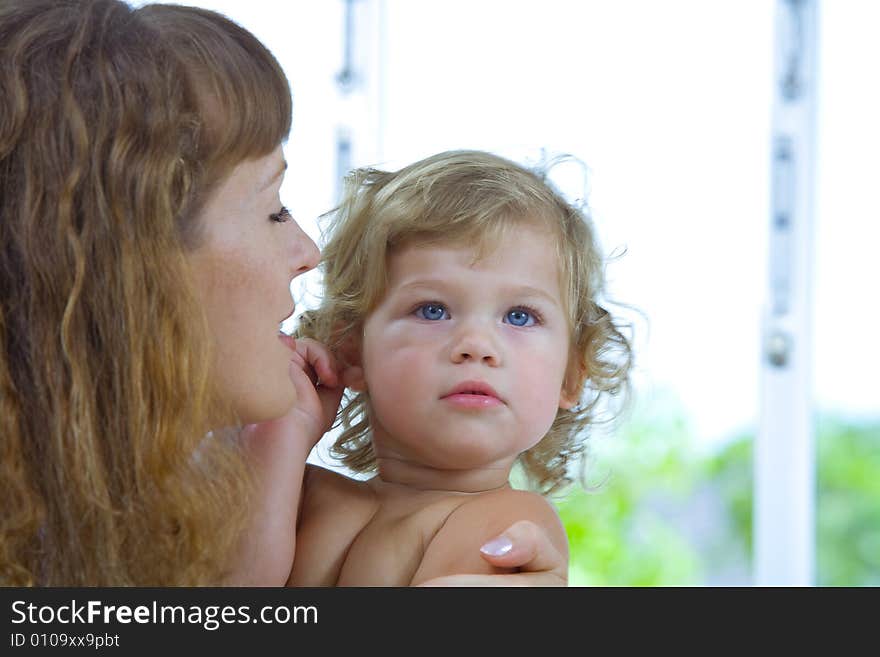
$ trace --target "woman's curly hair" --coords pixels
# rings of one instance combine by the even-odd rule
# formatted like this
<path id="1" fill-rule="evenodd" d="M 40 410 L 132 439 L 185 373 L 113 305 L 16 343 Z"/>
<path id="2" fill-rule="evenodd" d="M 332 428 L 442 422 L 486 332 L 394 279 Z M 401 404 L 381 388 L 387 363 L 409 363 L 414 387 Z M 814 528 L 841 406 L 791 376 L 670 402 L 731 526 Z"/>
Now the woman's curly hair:
<path id="1" fill-rule="evenodd" d="M 290 131 L 290 92 L 279 65 L 254 37 L 218 14 L 184 7 L 149 6 L 136 10 L 117 0 L 3 0 L 0 9 L 0 281 L 0 585 L 186 585 L 218 583 L 245 524 L 245 505 L 253 485 L 245 461 L 229 441 L 204 439 L 211 423 L 228 412 L 219 408 L 209 375 L 211 358 L 206 321 L 191 280 L 188 255 L 199 240 L 198 209 L 207 194 L 237 160 L 269 154 Z"/>
<path id="2" fill-rule="evenodd" d="M 572 351 L 565 386 L 580 393 L 580 403 L 570 410 L 560 409 L 550 430 L 539 443 L 518 457 L 531 486 L 545 493 L 554 492 L 571 482 L 570 465 L 583 453 L 589 426 L 598 421 L 599 407 L 604 398 L 627 392 L 632 358 L 630 342 L 610 313 L 599 303 L 603 293 L 605 265 L 587 215 L 562 197 L 540 172 L 531 171 L 499 156 L 477 151 L 451 151 L 432 156 L 392 173 L 367 168 L 353 171 L 347 178 L 343 201 L 334 211 L 321 264 L 324 292 L 318 309 L 304 313 L 296 329 L 299 336 L 316 338 L 344 360 L 347 346 L 361 332 L 367 317 L 379 305 L 387 286 L 386 268 L 389 256 L 409 243 L 468 245 L 478 249 L 478 257 L 489 252 L 504 230 L 519 223 L 537 223 L 555 237 L 565 307 L 569 320 Z M 370 438 L 370 402 L 368 392 L 346 393 L 339 413 L 342 431 L 330 452 L 355 473 L 376 471 L 376 461 Z"/>

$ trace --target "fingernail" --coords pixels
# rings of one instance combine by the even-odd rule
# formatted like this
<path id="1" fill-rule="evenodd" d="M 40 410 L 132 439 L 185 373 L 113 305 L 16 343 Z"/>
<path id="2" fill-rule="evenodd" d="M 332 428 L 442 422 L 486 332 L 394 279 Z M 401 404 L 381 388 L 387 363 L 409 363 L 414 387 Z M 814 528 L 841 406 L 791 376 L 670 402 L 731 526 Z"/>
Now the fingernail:
<path id="1" fill-rule="evenodd" d="M 481 552 L 491 556 L 502 556 L 510 552 L 513 547 L 512 541 L 506 536 L 502 534 L 484 544 L 480 549 Z"/>

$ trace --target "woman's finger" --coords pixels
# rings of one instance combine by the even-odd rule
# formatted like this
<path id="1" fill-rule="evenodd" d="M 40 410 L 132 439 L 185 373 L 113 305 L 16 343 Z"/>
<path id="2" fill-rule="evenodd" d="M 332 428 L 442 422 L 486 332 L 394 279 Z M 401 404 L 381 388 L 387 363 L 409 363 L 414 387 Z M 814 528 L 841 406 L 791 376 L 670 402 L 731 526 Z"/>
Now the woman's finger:
<path id="1" fill-rule="evenodd" d="M 565 557 L 549 539 L 546 532 L 533 522 L 524 520 L 515 523 L 497 537 L 489 541 L 480 548 L 481 556 L 492 565 L 507 568 L 517 568 L 524 572 L 557 571 L 565 565 Z"/>
<path id="2" fill-rule="evenodd" d="M 515 523 L 498 536 L 484 544 L 481 549 L 481 556 L 494 566 L 504 568 L 517 568 L 519 572 L 507 574 L 462 574 L 439 577 L 423 582 L 419 586 L 442 587 L 546 587 L 567 585 L 567 561 L 565 556 L 552 542 L 542 527 L 530 521 L 523 520 Z"/>

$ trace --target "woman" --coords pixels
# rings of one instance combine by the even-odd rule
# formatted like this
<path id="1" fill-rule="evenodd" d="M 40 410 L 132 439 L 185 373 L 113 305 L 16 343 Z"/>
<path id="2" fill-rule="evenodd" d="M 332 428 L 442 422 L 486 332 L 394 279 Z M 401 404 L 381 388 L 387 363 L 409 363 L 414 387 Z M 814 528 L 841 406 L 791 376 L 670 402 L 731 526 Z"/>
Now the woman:
<path id="1" fill-rule="evenodd" d="M 308 451 L 335 412 L 341 388 L 312 385 L 317 356 L 278 339 L 279 322 L 291 313 L 289 281 L 317 264 L 318 251 L 277 199 L 284 168 L 280 145 L 290 129 L 290 95 L 286 78 L 274 58 L 251 34 L 217 14 L 190 8 L 151 5 L 135 11 L 118 0 L 7 0 L 0 8 L 0 317 L 0 486 L 5 496 L 0 525 L 0 583 L 20 585 L 102 585 L 283 584 L 289 572 L 301 474 Z M 494 564 L 530 570 L 510 579 L 448 579 L 438 584 L 546 583 L 541 576 L 559 556 L 533 525 L 515 525 L 485 551 Z"/>

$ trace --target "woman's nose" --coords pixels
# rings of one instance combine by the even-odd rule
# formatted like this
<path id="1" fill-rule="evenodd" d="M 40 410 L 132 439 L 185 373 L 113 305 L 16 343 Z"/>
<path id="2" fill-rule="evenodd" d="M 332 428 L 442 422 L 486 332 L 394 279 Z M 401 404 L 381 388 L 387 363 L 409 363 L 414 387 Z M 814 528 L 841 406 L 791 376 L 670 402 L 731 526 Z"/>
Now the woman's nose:
<path id="1" fill-rule="evenodd" d="M 295 245 L 294 256 L 295 260 L 294 265 L 294 276 L 297 276 L 313 269 L 317 266 L 320 260 L 320 251 L 315 243 L 302 229 L 296 222 L 292 222 L 295 226 L 295 233 L 294 237 Z"/>
<path id="2" fill-rule="evenodd" d="M 451 361 L 457 364 L 471 362 L 485 364 L 494 368 L 501 364 L 501 353 L 489 327 L 479 326 L 469 324 L 464 326 L 456 333 L 451 354 Z"/>

